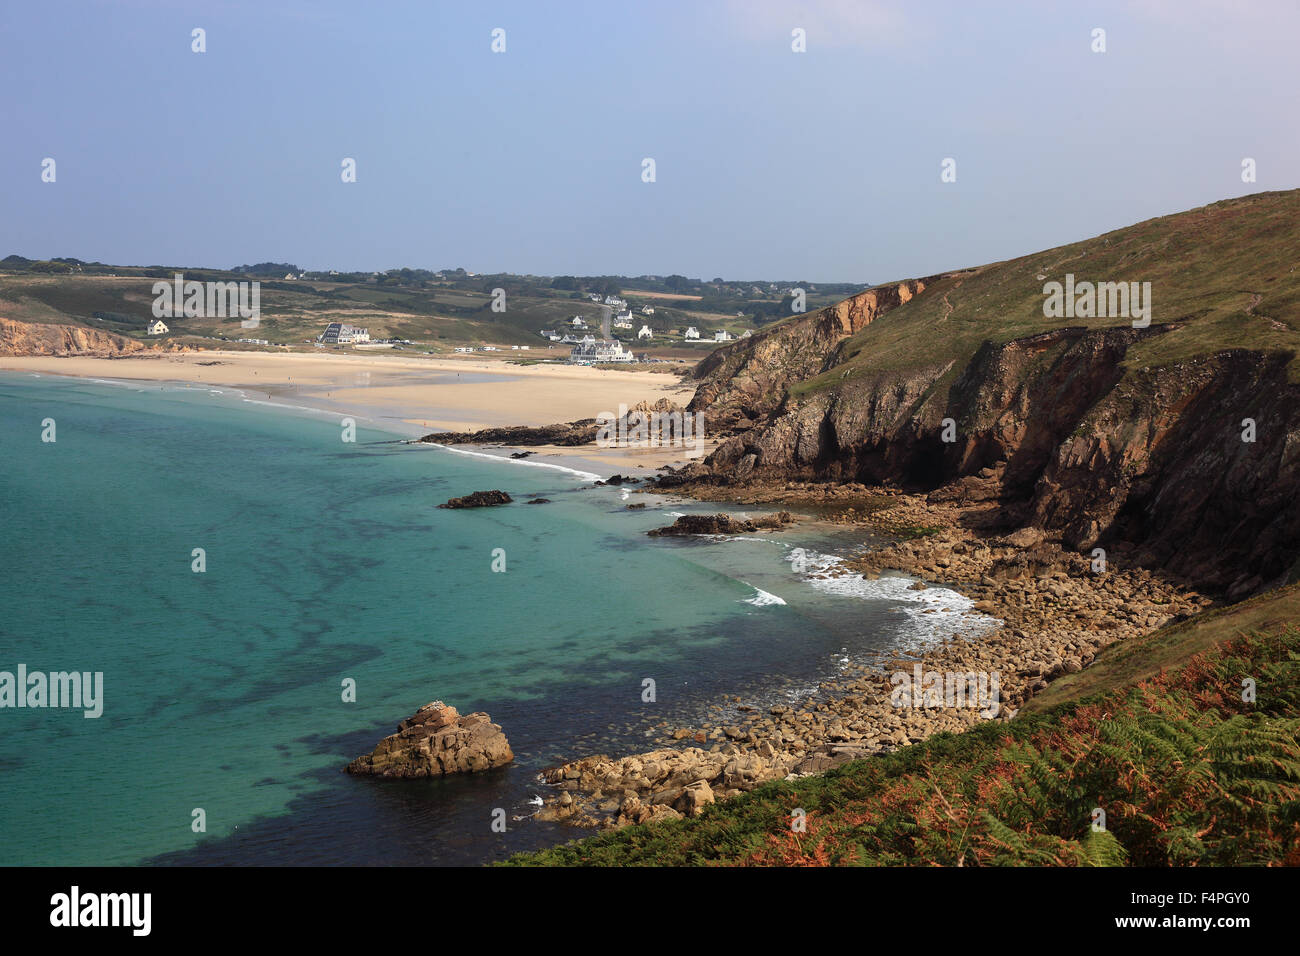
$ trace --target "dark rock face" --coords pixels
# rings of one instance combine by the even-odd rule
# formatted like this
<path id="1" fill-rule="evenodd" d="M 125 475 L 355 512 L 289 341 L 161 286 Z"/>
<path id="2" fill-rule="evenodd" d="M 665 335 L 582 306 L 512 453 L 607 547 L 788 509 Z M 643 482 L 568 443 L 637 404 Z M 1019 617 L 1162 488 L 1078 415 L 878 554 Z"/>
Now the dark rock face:
<path id="1" fill-rule="evenodd" d="M 789 386 L 824 371 L 835 363 L 838 345 L 882 315 L 923 291 L 932 280 L 921 278 L 865 291 L 840 303 L 715 350 L 699 364 L 694 374 L 703 380 L 687 409 L 692 412 L 707 412 L 708 427 L 713 434 L 743 433 L 780 407 Z"/>
<path id="2" fill-rule="evenodd" d="M 542 497 L 537 497 L 527 501 L 526 504 L 541 504 L 550 503 L 551 499 L 549 499 Z"/>
<path id="3" fill-rule="evenodd" d="M 453 708 L 435 700 L 421 707 L 413 716 L 401 722 L 397 733 L 383 739 L 370 754 L 359 757 L 345 768 L 347 773 L 395 778 L 417 778 L 486 770 L 512 762 L 514 755 L 500 726 L 491 722 L 488 714 L 480 712 L 462 716 Z"/>
<path id="4" fill-rule="evenodd" d="M 673 525 L 648 531 L 648 536 L 683 536 L 709 534 L 725 534 L 750 533 L 762 530 L 775 530 L 792 524 L 795 520 L 789 512 L 781 512 L 749 520 L 737 520 L 724 513 L 709 515 L 685 515 L 677 519 Z"/>
<path id="5" fill-rule="evenodd" d="M 478 491 L 466 496 L 450 498 L 446 503 L 437 505 L 440 508 L 456 509 L 497 506 L 511 503 L 513 499 L 505 492 L 498 490 Z"/>
<path id="6" fill-rule="evenodd" d="M 1201 590 L 1220 591 L 1235 600 L 1281 578 L 1300 556 L 1300 510 L 1293 506 L 1300 480 L 1300 387 L 1287 381 L 1287 356 L 1244 350 L 1225 351 L 1155 368 L 1124 369 L 1127 350 L 1147 337 L 1171 334 L 1178 324 L 1103 329 L 1063 328 L 998 344 L 986 342 L 955 377 L 950 363 L 910 372 L 859 370 L 850 381 L 799 402 L 785 401 L 708 456 L 657 482 L 659 487 L 722 486 L 781 480 L 894 483 L 929 492 L 933 500 L 998 502 L 1006 528 L 1028 527 L 1048 532 L 1070 549 L 1123 548 L 1142 566 L 1168 570 Z M 715 393 L 726 397 L 727 382 L 702 385 L 691 408 Z M 1254 441 L 1243 440 L 1246 418 L 1255 422 Z M 956 424 L 945 442 L 945 418 Z"/>

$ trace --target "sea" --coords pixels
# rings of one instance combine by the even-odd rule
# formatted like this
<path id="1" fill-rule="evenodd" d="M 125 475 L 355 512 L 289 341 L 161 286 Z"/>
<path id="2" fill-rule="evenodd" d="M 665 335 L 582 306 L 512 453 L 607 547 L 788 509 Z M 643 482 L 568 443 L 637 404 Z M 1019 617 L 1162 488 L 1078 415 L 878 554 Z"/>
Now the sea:
<path id="1" fill-rule="evenodd" d="M 595 483 L 602 475 L 573 466 L 417 445 L 389 423 L 341 416 L 233 389 L 0 372 L 0 672 L 103 674 L 99 717 L 73 707 L 0 707 L 0 865 L 477 865 L 573 839 L 584 831 L 531 819 L 549 790 L 539 777 L 544 768 L 591 753 L 627 754 L 661 745 L 663 724 L 686 726 L 746 706 L 805 700 L 854 663 L 911 650 L 977 624 L 966 598 L 942 587 L 910 592 L 907 578 L 834 577 L 836 563 L 874 542 L 864 533 L 811 522 L 780 533 L 685 539 L 646 536 L 682 514 L 724 508 Z M 509 737 L 517 760 L 503 769 L 436 780 L 386 781 L 341 772 L 419 707 L 432 700 L 491 715 Z M 490 488 L 508 491 L 515 503 L 487 509 L 438 509 L 448 498 Z"/>

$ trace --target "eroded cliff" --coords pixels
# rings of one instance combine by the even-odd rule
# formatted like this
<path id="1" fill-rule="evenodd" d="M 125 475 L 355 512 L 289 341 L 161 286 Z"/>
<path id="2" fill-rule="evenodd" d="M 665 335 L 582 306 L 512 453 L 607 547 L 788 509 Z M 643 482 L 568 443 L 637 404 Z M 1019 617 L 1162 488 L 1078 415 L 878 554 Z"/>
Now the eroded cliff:
<path id="1" fill-rule="evenodd" d="M 152 346 L 118 335 L 80 326 L 25 323 L 0 317 L 0 355 L 23 356 L 93 356 L 113 357 L 152 350 Z"/>
<path id="2" fill-rule="evenodd" d="M 1074 550 L 1119 547 L 1143 566 L 1168 570 L 1197 586 L 1238 598 L 1287 576 L 1300 555 L 1300 390 L 1294 369 L 1300 326 L 1299 242 L 1276 247 L 1279 229 L 1300 240 L 1299 194 L 1292 192 L 1231 201 L 1020 260 L 864 293 L 834 308 L 718 351 L 696 370 L 702 380 L 690 409 L 704 414 L 712 432 L 732 435 L 711 456 L 663 479 L 664 486 L 732 485 L 785 480 L 899 484 L 941 500 L 998 502 L 1002 530 L 1036 527 Z M 1157 245 L 1184 251 L 1146 267 L 1155 270 L 1170 319 L 1139 329 L 1123 317 L 1103 316 L 1072 324 L 1045 318 L 1037 289 L 1063 259 L 1085 275 L 1090 255 L 1109 263 L 1131 261 L 1138 251 Z M 1189 272 L 1190 264 L 1232 248 L 1251 273 L 1233 277 Z M 1270 244 L 1256 256 L 1242 256 L 1261 220 L 1269 224 Z"/>

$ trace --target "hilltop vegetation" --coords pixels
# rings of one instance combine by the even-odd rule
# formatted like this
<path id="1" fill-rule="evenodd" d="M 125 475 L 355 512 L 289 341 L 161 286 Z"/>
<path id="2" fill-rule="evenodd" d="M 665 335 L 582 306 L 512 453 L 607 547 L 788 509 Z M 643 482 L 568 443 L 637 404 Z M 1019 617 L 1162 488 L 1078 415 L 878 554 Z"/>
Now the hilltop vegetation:
<path id="1" fill-rule="evenodd" d="M 885 322 L 873 322 L 843 343 L 832 367 L 791 387 L 792 395 L 800 396 L 838 384 L 846 375 L 914 370 L 953 362 L 941 386 L 950 385 L 986 340 L 998 344 L 1069 325 L 1093 329 L 1131 326 L 1124 317 L 1045 317 L 1043 285 L 1072 273 L 1077 281 L 1151 283 L 1152 325 L 1176 325 L 1168 334 L 1149 337 L 1130 351 L 1125 363 L 1130 368 L 1161 366 L 1224 350 L 1244 348 L 1288 354 L 1290 381 L 1300 380 L 1300 367 L 1294 359 L 1300 348 L 1300 190 L 1251 195 L 1140 223 L 1089 239 L 1015 259 L 927 279 L 926 292 L 897 307 Z"/>

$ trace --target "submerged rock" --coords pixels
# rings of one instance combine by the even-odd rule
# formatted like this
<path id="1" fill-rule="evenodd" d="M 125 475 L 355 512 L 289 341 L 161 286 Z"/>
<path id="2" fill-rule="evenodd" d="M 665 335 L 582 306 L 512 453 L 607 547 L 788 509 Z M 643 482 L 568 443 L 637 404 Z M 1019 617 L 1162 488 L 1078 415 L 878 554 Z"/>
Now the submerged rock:
<path id="1" fill-rule="evenodd" d="M 416 778 L 480 771 L 508 764 L 515 757 L 500 726 L 491 722 L 489 715 L 483 712 L 460 716 L 455 708 L 437 700 L 423 706 L 411 717 L 401 722 L 397 733 L 383 739 L 371 753 L 357 758 L 345 768 L 347 773 L 397 778 Z"/>
<path id="2" fill-rule="evenodd" d="M 455 497 L 442 504 L 438 505 L 439 508 L 449 508 L 453 509 L 496 506 L 510 503 L 514 500 L 505 492 L 498 490 L 478 491 L 462 497 Z"/>

